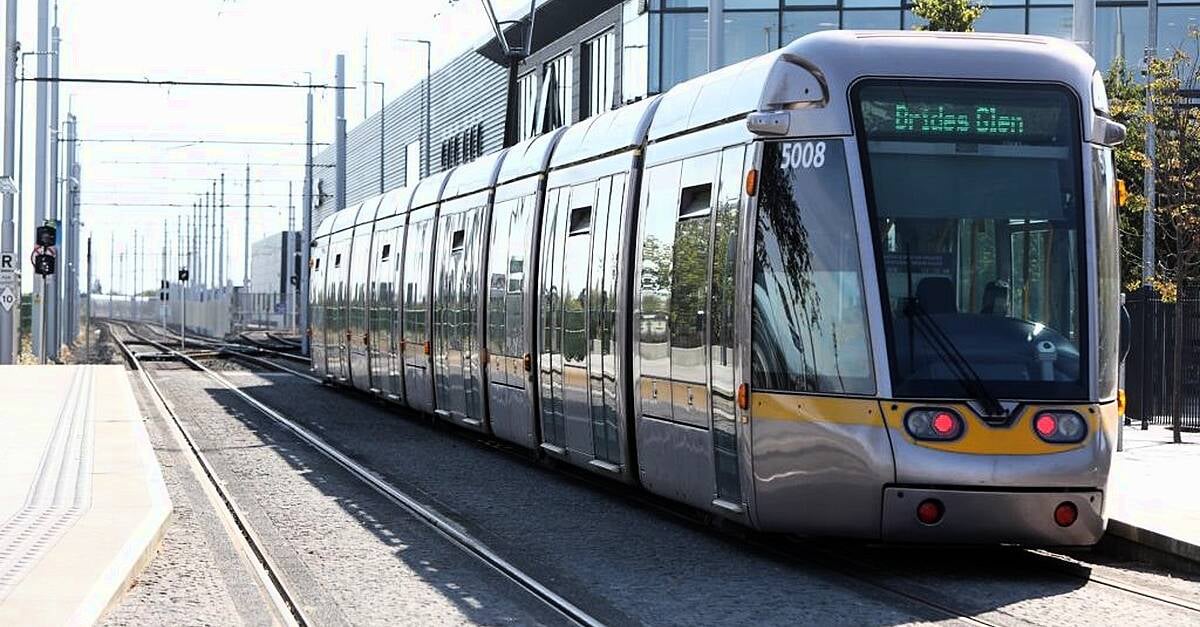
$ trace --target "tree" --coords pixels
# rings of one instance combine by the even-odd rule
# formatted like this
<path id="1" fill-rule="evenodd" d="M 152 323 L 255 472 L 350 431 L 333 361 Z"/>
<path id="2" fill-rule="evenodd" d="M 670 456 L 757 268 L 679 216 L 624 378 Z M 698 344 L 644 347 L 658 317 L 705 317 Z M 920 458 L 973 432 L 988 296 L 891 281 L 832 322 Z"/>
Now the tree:
<path id="1" fill-rule="evenodd" d="M 982 15 L 985 8 L 973 0 L 916 0 L 913 4 L 913 13 L 920 18 L 927 20 L 927 24 L 918 26 L 918 30 L 930 31 L 973 32 L 975 23 Z"/>
<path id="2" fill-rule="evenodd" d="M 1200 279 L 1200 105 L 1187 95 L 1200 87 L 1200 60 L 1177 48 L 1167 58 L 1152 60 L 1149 70 L 1151 96 L 1155 103 L 1154 114 L 1156 149 L 1156 168 L 1157 214 L 1172 245 L 1163 256 L 1171 272 L 1177 298 L 1174 330 L 1177 346 L 1172 355 L 1172 370 L 1175 374 L 1171 395 L 1171 406 L 1175 443 L 1181 442 L 1182 390 L 1184 383 L 1182 364 L 1184 317 L 1183 313 L 1185 286 Z M 1200 41 L 1200 32 L 1194 30 L 1188 35 L 1191 41 Z"/>
<path id="3" fill-rule="evenodd" d="M 1177 307 L 1173 330 L 1177 345 L 1171 356 L 1171 371 L 1176 373 L 1169 398 L 1176 443 L 1180 438 L 1184 379 L 1182 365 L 1184 316 L 1182 310 L 1186 287 L 1200 280 L 1200 104 L 1195 95 L 1200 83 L 1200 31 L 1193 29 L 1183 44 L 1162 58 L 1154 59 L 1146 72 L 1147 84 L 1138 84 L 1122 60 L 1114 64 L 1106 77 L 1111 116 L 1128 127 L 1125 142 L 1114 151 L 1114 163 L 1118 178 L 1126 182 L 1129 198 L 1119 215 L 1123 277 L 1126 288 L 1139 284 L 1142 255 L 1143 218 L 1147 207 L 1143 185 L 1144 170 L 1148 163 L 1144 150 L 1147 122 L 1151 121 L 1145 110 L 1147 88 L 1154 103 L 1153 121 L 1156 152 L 1155 188 L 1156 262 L 1151 283 L 1168 301 L 1175 301 Z"/>

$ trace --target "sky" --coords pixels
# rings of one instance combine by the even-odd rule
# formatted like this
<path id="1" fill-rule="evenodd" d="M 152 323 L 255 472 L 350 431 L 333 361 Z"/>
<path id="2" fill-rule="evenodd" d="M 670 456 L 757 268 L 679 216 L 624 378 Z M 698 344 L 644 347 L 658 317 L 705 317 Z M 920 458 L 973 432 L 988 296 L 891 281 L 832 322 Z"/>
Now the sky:
<path id="1" fill-rule="evenodd" d="M 107 290 L 112 275 L 119 294 L 133 291 L 132 257 L 138 253 L 143 270 L 138 290 L 156 289 L 162 273 L 164 221 L 172 250 L 175 246 L 178 220 L 192 215 L 192 206 L 224 172 L 229 281 L 242 284 L 247 162 L 250 162 L 250 242 L 288 228 L 288 182 L 292 183 L 295 226 L 299 230 L 305 135 L 305 89 L 119 86 L 62 83 L 60 89 L 61 120 L 71 111 L 78 117 L 83 237 L 93 237 L 94 276 Z M 62 0 L 56 4 L 61 34 L 61 78 L 114 78 L 233 82 L 308 83 L 333 85 L 336 54 L 346 53 L 347 116 L 349 129 L 364 120 L 364 96 L 369 116 L 379 109 L 379 94 L 374 84 L 363 94 L 363 63 L 366 59 L 370 81 L 384 81 L 390 99 L 425 77 L 424 46 L 398 42 L 399 37 L 431 39 L 435 68 L 484 41 L 492 31 L 480 0 L 104 0 Z M 23 96 L 24 159 L 22 197 L 25 258 L 32 235 L 35 83 L 28 83 Z M 333 92 L 317 90 L 314 154 L 333 138 Z M 18 30 L 22 51 L 36 51 L 37 0 L 19 0 Z M 501 18 L 528 12 L 528 0 L 492 0 Z M 27 57 L 26 76 L 37 74 L 36 57 Z M 33 276 L 27 262 L 23 279 L 28 292 Z M 166 265 L 172 276 L 178 266 L 173 254 Z"/>

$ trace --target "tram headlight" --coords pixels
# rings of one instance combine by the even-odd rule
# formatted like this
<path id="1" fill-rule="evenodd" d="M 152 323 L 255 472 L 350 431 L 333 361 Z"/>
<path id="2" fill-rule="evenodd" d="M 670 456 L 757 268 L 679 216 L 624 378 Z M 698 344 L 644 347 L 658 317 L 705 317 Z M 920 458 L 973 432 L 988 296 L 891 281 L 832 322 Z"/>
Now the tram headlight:
<path id="1" fill-rule="evenodd" d="M 1038 437 L 1044 441 L 1052 443 L 1076 443 L 1083 440 L 1087 432 L 1087 426 L 1083 418 L 1075 412 L 1061 411 L 1045 411 L 1037 414 L 1033 421 L 1033 428 Z"/>
<path id="2" fill-rule="evenodd" d="M 904 420 L 906 430 L 913 437 L 920 440 L 947 441 L 956 439 L 961 436 L 964 430 L 964 424 L 962 418 L 955 412 L 949 409 L 941 408 L 917 408 L 909 411 Z"/>

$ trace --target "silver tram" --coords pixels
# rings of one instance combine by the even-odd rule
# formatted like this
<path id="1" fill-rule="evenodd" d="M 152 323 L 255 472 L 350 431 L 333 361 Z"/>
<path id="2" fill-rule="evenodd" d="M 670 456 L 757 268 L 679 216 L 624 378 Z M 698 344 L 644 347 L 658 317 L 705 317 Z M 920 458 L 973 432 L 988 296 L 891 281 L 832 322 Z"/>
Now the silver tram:
<path id="1" fill-rule="evenodd" d="M 1125 129 L 1108 118 L 1104 88 L 1093 59 L 1065 41 L 1027 36 L 835 31 L 811 34 L 783 48 L 347 208 L 321 223 L 313 244 L 311 337 L 314 369 L 331 383 L 362 388 L 396 403 L 762 530 L 900 541 L 1071 545 L 1096 543 L 1105 528 L 1104 499 L 1116 426 L 1119 304 L 1112 147 L 1123 139 Z"/>

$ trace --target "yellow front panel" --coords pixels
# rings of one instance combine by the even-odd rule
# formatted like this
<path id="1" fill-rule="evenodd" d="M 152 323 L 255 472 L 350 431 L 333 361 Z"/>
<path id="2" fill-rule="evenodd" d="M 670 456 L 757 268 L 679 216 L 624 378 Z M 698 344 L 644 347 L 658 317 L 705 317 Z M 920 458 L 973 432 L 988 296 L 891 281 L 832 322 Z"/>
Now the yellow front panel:
<path id="1" fill-rule="evenodd" d="M 914 445 L 949 452 L 986 455 L 1032 455 L 1064 452 L 1091 445 L 1101 427 L 1110 441 L 1114 441 L 1117 424 L 1116 402 L 1100 405 L 1029 405 L 1024 407 L 1015 421 L 1007 427 L 993 427 L 984 423 L 966 404 L 934 402 L 924 403 L 883 401 L 882 405 L 888 426 Z M 963 418 L 965 426 L 963 435 L 956 440 L 948 442 L 917 440 L 909 435 L 903 424 L 903 418 L 909 410 L 918 407 L 945 407 L 953 409 Z M 1071 444 L 1056 444 L 1043 441 L 1034 432 L 1032 421 L 1041 410 L 1073 410 L 1083 417 L 1088 427 L 1088 434 L 1082 442 Z"/>
<path id="2" fill-rule="evenodd" d="M 803 396 L 794 393 L 752 392 L 751 403 L 752 416 L 757 420 L 771 420 L 821 422 L 845 425 L 883 426 L 879 414 L 879 403 L 877 399 L 845 397 Z"/>

